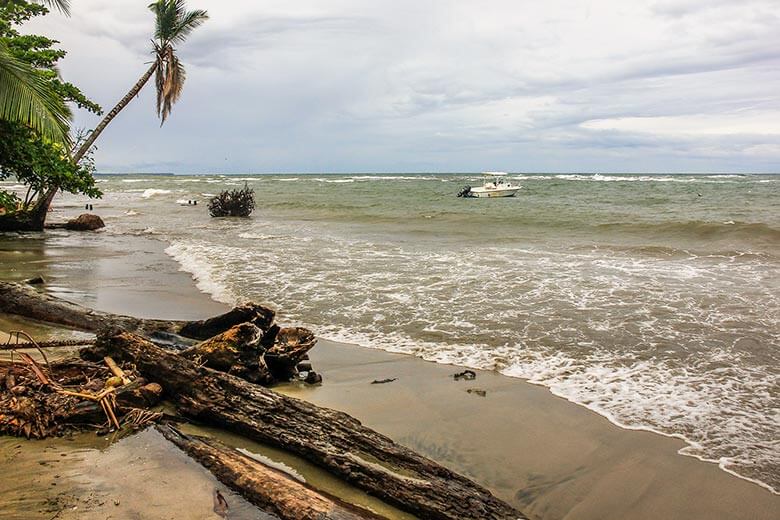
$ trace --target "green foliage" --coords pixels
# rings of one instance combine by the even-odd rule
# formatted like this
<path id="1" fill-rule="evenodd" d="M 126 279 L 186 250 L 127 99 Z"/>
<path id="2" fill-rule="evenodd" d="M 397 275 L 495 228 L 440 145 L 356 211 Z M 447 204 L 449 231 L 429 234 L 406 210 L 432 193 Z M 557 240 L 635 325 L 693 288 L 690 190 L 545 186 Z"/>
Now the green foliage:
<path id="1" fill-rule="evenodd" d="M 44 37 L 19 35 L 14 27 L 37 15 L 44 14 L 49 11 L 45 7 L 22 0 L 1 0 L 0 5 L 0 119 L 17 122 L 33 128 L 48 139 L 63 143 L 70 143 L 68 132 L 69 128 L 70 111 L 54 80 L 56 75 L 52 65 L 65 54 L 50 48 L 54 42 Z M 61 9 L 68 10 L 67 1 L 48 1 Z M 38 67 L 52 67 L 49 71 Z"/>
<path id="2" fill-rule="evenodd" d="M 74 193 L 82 193 L 91 197 L 97 197 L 101 195 L 92 176 L 94 166 L 91 155 L 87 154 L 77 165 L 69 158 L 70 139 L 58 139 L 54 133 L 23 118 L 0 117 L 0 180 L 13 176 L 29 188 L 22 200 L 6 192 L 0 192 L 0 204 L 8 211 L 12 211 L 19 202 L 24 210 L 29 209 L 38 197 L 55 188 Z M 48 13 L 48 9 L 41 5 L 22 0 L 0 0 L 0 108 L 8 107 L 8 98 L 12 101 L 21 99 L 18 95 L 8 95 L 14 90 L 7 83 L 3 83 L 2 63 L 10 64 L 10 70 L 16 73 L 17 79 L 51 98 L 56 108 L 61 107 L 67 116 L 60 121 L 61 129 L 67 134 L 69 127 L 68 121 L 70 113 L 65 103 L 70 102 L 93 113 L 101 113 L 100 106 L 88 99 L 77 87 L 60 79 L 56 66 L 66 53 L 54 47 L 58 42 L 44 36 L 20 34 L 16 27 L 34 17 Z M 46 2 L 66 9 L 67 2 Z M 16 106 L 15 111 L 24 107 Z M 6 116 L 5 110 L 0 116 Z"/>
<path id="3" fill-rule="evenodd" d="M 19 198 L 13 193 L 2 190 L 0 190 L 0 209 L 0 213 L 7 213 L 12 212 L 16 209 L 17 205 L 21 202 Z"/>
<path id="4" fill-rule="evenodd" d="M 62 99 L 46 80 L 39 75 L 36 70 L 13 56 L 2 41 L 0 44 L 0 119 L 26 125 L 37 130 L 45 138 L 66 144 L 70 142 L 68 132 L 71 112 Z"/>
<path id="5" fill-rule="evenodd" d="M 61 80 L 56 69 L 57 62 L 66 56 L 66 52 L 52 47 L 60 42 L 43 36 L 19 34 L 17 27 L 36 16 L 44 15 L 49 12 L 47 8 L 37 4 L 19 0 L 0 0 L 0 43 L 5 44 L 10 55 L 36 69 L 37 74 L 49 83 L 50 87 L 56 92 L 63 101 L 75 103 L 79 107 L 97 114 L 102 112 L 101 107 L 87 98 L 79 89 L 70 83 Z"/>
<path id="6" fill-rule="evenodd" d="M 98 197 L 102 195 L 93 178 L 94 166 L 90 156 L 76 165 L 71 161 L 66 148 L 59 144 L 55 144 L 41 139 L 30 129 L 24 126 L 0 120 L 0 180 L 13 176 L 29 188 L 22 202 L 24 209 L 28 209 L 38 196 L 44 193 L 52 186 L 57 186 L 64 191 L 72 193 L 82 193 L 90 197 Z"/>

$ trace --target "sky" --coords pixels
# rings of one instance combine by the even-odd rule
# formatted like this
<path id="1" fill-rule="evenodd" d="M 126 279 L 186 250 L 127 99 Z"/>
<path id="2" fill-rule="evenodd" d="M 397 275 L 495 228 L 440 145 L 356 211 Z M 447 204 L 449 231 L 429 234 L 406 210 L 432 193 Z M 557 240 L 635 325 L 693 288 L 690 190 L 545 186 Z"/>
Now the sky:
<path id="1" fill-rule="evenodd" d="M 497 170 L 520 172 L 780 172 L 780 0 L 479 0 L 300 0 L 292 1 L 188 0 L 189 9 L 207 9 L 211 18 L 177 49 L 188 73 L 183 94 L 162 128 L 156 114 L 152 80 L 97 140 L 96 165 L 101 172 L 241 173 L 300 172 L 466 172 Z M 27 24 L 23 31 L 53 36 L 69 54 L 61 63 L 61 74 L 109 111 L 149 67 L 154 21 L 143 0 L 73 0 L 70 19 L 56 12 Z M 75 128 L 93 128 L 98 121 L 95 116 L 77 110 Z"/>

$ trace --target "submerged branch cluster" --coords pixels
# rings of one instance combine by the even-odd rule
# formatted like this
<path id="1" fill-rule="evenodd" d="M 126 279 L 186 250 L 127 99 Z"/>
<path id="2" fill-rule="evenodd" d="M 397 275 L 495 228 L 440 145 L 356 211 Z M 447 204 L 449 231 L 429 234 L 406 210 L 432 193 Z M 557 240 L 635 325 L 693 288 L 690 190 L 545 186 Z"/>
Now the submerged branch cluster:
<path id="1" fill-rule="evenodd" d="M 225 190 L 210 200 L 208 206 L 209 211 L 212 217 L 249 217 L 255 208 L 254 190 L 250 189 L 245 182 L 244 188 L 237 190 Z"/>

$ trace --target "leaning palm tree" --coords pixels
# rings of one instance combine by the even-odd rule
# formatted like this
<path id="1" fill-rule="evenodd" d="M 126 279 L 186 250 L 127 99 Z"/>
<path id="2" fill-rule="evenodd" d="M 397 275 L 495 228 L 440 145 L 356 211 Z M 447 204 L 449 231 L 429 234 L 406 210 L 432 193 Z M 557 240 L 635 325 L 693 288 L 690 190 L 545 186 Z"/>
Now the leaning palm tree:
<path id="1" fill-rule="evenodd" d="M 157 111 L 163 125 L 173 106 L 180 96 L 185 78 L 185 71 L 176 54 L 175 45 L 184 42 L 192 31 L 208 19 L 208 13 L 203 10 L 186 11 L 185 0 L 159 0 L 147 6 L 155 14 L 156 24 L 152 52 L 155 58 L 150 67 L 131 89 L 101 121 L 73 155 L 74 162 L 78 162 L 91 147 L 100 134 L 113 119 L 140 91 L 154 73 L 157 92 Z"/>

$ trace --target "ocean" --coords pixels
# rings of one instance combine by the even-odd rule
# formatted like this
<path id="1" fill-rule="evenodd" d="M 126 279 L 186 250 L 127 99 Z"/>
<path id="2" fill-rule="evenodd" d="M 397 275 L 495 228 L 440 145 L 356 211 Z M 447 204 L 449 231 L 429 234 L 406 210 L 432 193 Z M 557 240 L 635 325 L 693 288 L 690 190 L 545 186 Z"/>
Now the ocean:
<path id="1" fill-rule="evenodd" d="M 413 355 L 429 360 L 492 370 L 548 387 L 554 394 L 594 410 L 623 428 L 648 430 L 687 441 L 681 453 L 719 464 L 723 469 L 778 493 L 780 482 L 780 175 L 690 175 L 510 174 L 511 180 L 524 186 L 514 199 L 459 199 L 455 195 L 463 185 L 480 183 L 477 174 L 98 176 L 104 199 L 91 202 L 107 224 L 107 233 L 149 235 L 167 243 L 167 251 L 213 299 L 230 304 L 252 299 L 275 306 L 284 322 L 308 326 L 320 337 Z M 220 191 L 245 185 L 256 190 L 257 209 L 250 219 L 216 219 L 208 216 L 207 199 Z M 74 213 L 88 201 L 68 194 L 56 203 Z"/>

